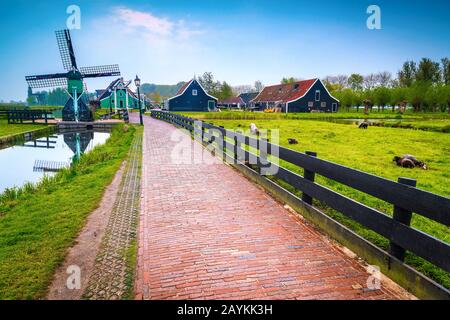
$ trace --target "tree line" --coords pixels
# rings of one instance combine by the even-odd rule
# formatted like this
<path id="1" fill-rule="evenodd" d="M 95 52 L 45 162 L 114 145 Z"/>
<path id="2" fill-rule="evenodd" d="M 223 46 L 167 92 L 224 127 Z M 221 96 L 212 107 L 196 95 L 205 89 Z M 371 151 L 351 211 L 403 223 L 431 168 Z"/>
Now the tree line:
<path id="1" fill-rule="evenodd" d="M 396 106 L 402 113 L 408 106 L 412 106 L 414 111 L 440 111 L 442 112 L 446 110 L 450 113 L 450 59 L 444 58 L 439 62 L 435 62 L 428 58 L 424 58 L 417 63 L 414 61 L 406 61 L 395 77 L 389 72 L 381 72 L 364 76 L 356 73 L 349 75 L 328 76 L 323 81 L 329 90 L 341 103 L 341 109 L 349 110 L 350 108 L 364 106 L 366 111 L 376 106 L 383 111 L 389 105 L 394 112 Z M 293 78 L 283 78 L 282 83 L 292 81 Z"/>

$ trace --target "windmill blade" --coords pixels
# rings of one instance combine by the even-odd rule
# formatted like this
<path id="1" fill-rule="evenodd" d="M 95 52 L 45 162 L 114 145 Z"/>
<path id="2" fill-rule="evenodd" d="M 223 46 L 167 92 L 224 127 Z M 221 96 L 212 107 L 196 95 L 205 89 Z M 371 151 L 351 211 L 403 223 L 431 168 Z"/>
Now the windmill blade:
<path id="1" fill-rule="evenodd" d="M 119 67 L 116 63 L 113 65 L 96 66 L 92 67 L 82 67 L 81 66 L 80 71 L 84 78 L 91 78 L 104 77 L 115 76 L 119 76 L 121 75 Z"/>
<path id="2" fill-rule="evenodd" d="M 63 65 L 64 68 L 69 71 L 75 69 L 77 69 L 77 65 L 74 52 L 71 38 L 70 31 L 66 29 L 67 30 L 61 30 L 55 32 L 60 53 Z"/>
<path id="3" fill-rule="evenodd" d="M 58 74 L 38 75 L 30 76 L 26 76 L 25 78 L 28 85 L 30 87 L 34 89 L 37 88 L 63 87 L 67 87 L 68 84 L 67 79 L 67 75 L 64 73 L 60 73 Z"/>

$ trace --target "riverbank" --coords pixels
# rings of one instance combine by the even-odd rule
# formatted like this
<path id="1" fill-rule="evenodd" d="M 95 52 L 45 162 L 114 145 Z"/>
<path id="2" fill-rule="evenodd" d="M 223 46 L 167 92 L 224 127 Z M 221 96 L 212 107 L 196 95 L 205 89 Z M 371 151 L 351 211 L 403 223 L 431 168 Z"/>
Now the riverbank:
<path id="1" fill-rule="evenodd" d="M 7 124 L 7 122 L 0 120 L 0 148 L 19 142 L 26 141 L 45 135 L 55 132 L 55 126 L 33 125 L 26 124 L 24 125 L 15 125 Z"/>
<path id="2" fill-rule="evenodd" d="M 121 165 L 128 157 L 131 144 L 136 135 L 142 135 L 142 129 L 137 127 L 120 125 L 115 128 L 107 142 L 81 157 L 81 160 L 68 169 L 61 171 L 52 178 L 45 178 L 37 185 L 27 186 L 0 196 L 0 299 L 40 299 L 45 297 L 55 271 L 59 265 L 63 262 L 69 248 L 73 246 L 77 236 L 85 224 L 87 218 L 99 205 L 106 188 L 110 184 Z"/>

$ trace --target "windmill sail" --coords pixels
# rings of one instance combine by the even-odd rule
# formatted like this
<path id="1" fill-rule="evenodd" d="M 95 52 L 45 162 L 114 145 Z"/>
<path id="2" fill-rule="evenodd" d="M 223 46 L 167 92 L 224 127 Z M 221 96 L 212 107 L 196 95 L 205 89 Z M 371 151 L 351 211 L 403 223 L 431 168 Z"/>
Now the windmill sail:
<path id="1" fill-rule="evenodd" d="M 77 69 L 77 65 L 71 38 L 69 30 L 61 30 L 55 32 L 60 53 L 64 69 L 68 71 L 75 69 Z"/>
<path id="2" fill-rule="evenodd" d="M 67 87 L 68 83 L 66 74 L 64 72 L 63 74 L 59 74 L 39 75 L 27 76 L 25 77 L 29 87 L 34 88 L 32 89 L 39 88 L 62 87 Z"/>
<path id="3" fill-rule="evenodd" d="M 102 77 L 115 76 L 119 76 L 121 75 L 119 67 L 117 64 L 113 64 L 115 65 L 108 65 L 89 67 L 82 67 L 81 66 L 80 71 L 84 78 L 93 78 Z"/>

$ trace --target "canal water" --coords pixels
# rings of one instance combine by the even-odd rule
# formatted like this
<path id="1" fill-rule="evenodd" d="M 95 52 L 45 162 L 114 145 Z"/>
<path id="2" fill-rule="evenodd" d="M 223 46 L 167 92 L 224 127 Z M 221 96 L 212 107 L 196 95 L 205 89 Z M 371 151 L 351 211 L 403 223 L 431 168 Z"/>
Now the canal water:
<path id="1" fill-rule="evenodd" d="M 85 132 L 76 132 L 58 133 L 2 149 L 0 149 L 0 194 L 7 188 L 18 187 L 22 186 L 27 182 L 37 183 L 45 175 L 52 175 L 60 169 L 69 166 L 76 156 L 88 152 L 98 145 L 104 144 L 111 134 L 103 132 L 83 131 Z"/>

